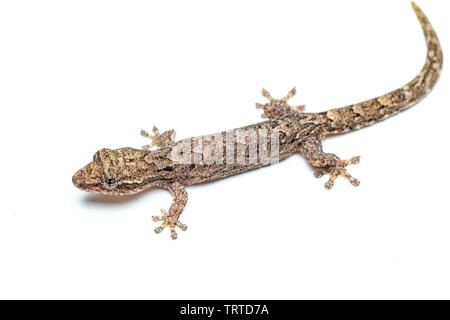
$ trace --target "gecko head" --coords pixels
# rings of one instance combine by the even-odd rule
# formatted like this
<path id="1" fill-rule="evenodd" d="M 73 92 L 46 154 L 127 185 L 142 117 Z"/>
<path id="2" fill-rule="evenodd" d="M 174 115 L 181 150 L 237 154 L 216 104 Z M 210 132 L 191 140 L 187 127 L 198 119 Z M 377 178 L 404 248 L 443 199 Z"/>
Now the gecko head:
<path id="1" fill-rule="evenodd" d="M 123 195 L 136 193 L 152 185 L 152 182 L 158 181 L 158 174 L 152 174 L 151 166 L 147 159 L 150 153 L 141 150 L 130 148 L 116 149 L 118 150 L 102 149 L 95 153 L 91 162 L 75 173 L 72 179 L 74 185 L 81 190 L 89 192 L 111 195 Z"/>

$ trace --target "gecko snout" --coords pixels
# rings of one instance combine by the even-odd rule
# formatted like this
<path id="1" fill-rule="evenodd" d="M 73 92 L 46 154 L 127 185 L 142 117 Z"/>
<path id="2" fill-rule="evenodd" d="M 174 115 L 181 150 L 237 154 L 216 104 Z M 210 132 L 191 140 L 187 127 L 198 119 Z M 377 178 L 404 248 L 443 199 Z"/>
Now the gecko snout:
<path id="1" fill-rule="evenodd" d="M 75 173 L 72 178 L 72 181 L 75 186 L 81 190 L 86 191 L 91 191 L 93 192 L 98 191 L 101 180 L 102 171 L 101 170 L 101 163 L 98 161 L 93 161 Z"/>
<path id="2" fill-rule="evenodd" d="M 78 170 L 73 176 L 72 179 L 72 183 L 78 188 L 82 190 L 84 190 L 83 185 L 82 174 L 82 170 Z"/>

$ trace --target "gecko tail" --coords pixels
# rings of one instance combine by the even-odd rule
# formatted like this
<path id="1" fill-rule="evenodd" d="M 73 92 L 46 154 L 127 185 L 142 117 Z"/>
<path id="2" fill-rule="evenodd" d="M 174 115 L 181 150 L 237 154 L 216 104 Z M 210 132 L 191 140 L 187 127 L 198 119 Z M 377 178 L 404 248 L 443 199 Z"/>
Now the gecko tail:
<path id="1" fill-rule="evenodd" d="M 417 17 L 418 18 L 422 25 L 422 27 L 423 29 L 424 24 L 422 24 L 422 21 L 420 21 L 421 17 L 425 17 L 425 16 L 423 12 L 417 4 L 413 1 L 411 1 L 411 5 Z"/>
<path id="2" fill-rule="evenodd" d="M 359 103 L 340 108 L 333 109 L 323 113 L 329 119 L 329 126 L 325 135 L 330 136 L 352 131 L 369 126 L 375 123 L 386 119 L 398 113 L 411 107 L 416 104 L 426 96 L 433 88 L 440 76 L 443 65 L 443 55 L 441 45 L 434 29 L 426 16 L 416 3 L 411 2 L 412 7 L 421 25 L 425 38 L 427 49 L 427 54 L 425 63 L 421 71 L 412 81 L 400 88 L 382 96 Z"/>

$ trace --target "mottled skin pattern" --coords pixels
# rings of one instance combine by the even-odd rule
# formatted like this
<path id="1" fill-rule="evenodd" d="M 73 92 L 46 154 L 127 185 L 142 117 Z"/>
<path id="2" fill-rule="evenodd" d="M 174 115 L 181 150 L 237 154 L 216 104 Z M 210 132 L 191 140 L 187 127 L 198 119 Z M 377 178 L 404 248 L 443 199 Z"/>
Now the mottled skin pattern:
<path id="1" fill-rule="evenodd" d="M 322 152 L 322 140 L 327 137 L 357 130 L 383 120 L 411 107 L 423 98 L 432 88 L 438 79 L 443 66 L 443 56 L 439 41 L 430 23 L 418 6 L 412 3 L 413 8 L 420 22 L 424 32 L 428 51 L 425 65 L 417 77 L 401 88 L 380 97 L 356 104 L 319 113 L 302 113 L 304 106 L 291 107 L 286 101 L 295 94 L 295 89 L 291 90 L 287 96 L 282 99 L 275 99 L 264 89 L 262 95 L 270 100 L 265 104 L 257 104 L 257 108 L 264 109 L 263 117 L 269 120 L 246 127 L 217 134 L 223 138 L 236 130 L 249 129 L 266 129 L 269 134 L 277 130 L 279 134 L 279 161 L 284 159 L 295 153 L 300 153 L 314 169 L 317 177 L 327 174 L 331 177 L 325 185 L 329 190 L 337 177 L 344 177 L 354 185 L 359 185 L 359 181 L 351 176 L 346 169 L 347 165 L 359 163 L 359 157 L 354 157 L 349 160 L 342 160 L 334 154 Z M 249 162 L 249 140 L 231 142 L 234 150 L 244 150 L 246 162 L 242 164 L 219 164 L 202 161 L 185 164 L 176 163 L 171 156 L 173 149 L 186 142 L 194 144 L 192 138 L 175 142 L 175 132 L 171 130 L 160 134 L 157 128 L 153 128 L 153 136 L 142 130 L 141 135 L 152 139 L 152 143 L 141 150 L 130 148 L 124 148 L 115 150 L 101 149 L 94 156 L 93 161 L 77 172 L 73 177 L 73 182 L 79 189 L 90 192 L 112 195 L 120 195 L 133 194 L 152 187 L 161 188 L 170 191 L 174 199 L 169 211 L 161 210 L 163 216 L 154 216 L 153 220 L 163 222 L 155 231 L 160 232 L 166 227 L 170 228 L 172 238 L 177 239 L 176 226 L 185 231 L 187 227 L 177 219 L 186 205 L 188 196 L 184 187 L 217 180 L 264 166 L 271 163 Z M 202 151 L 215 144 L 216 139 L 212 138 L 204 143 L 200 152 L 193 149 L 188 156 L 192 160 L 202 156 Z M 159 147 L 155 150 L 149 150 L 153 146 Z"/>

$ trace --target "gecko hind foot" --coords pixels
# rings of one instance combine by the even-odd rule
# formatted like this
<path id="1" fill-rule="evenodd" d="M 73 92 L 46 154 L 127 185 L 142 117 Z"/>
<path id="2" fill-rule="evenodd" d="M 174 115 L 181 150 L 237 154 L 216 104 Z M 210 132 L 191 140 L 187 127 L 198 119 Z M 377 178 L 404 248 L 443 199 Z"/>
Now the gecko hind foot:
<path id="1" fill-rule="evenodd" d="M 284 97 L 280 99 L 274 99 L 266 89 L 262 89 L 262 95 L 270 101 L 266 104 L 256 103 L 256 108 L 265 110 L 261 117 L 264 118 L 274 119 L 293 112 L 300 112 L 304 111 L 305 107 L 304 105 L 295 106 L 291 106 L 286 102 L 297 93 L 295 87 L 290 90 L 288 94 Z"/>
<path id="2" fill-rule="evenodd" d="M 347 172 L 346 167 L 350 165 L 358 164 L 360 161 L 360 157 L 358 156 L 352 158 L 348 160 L 344 160 L 336 159 L 337 162 L 335 166 L 327 168 L 323 168 L 317 169 L 314 174 L 318 179 L 328 173 L 330 176 L 329 180 L 324 184 L 325 188 L 329 190 L 333 187 L 335 180 L 339 177 L 343 177 L 347 179 L 352 185 L 357 186 L 361 183 L 359 180 L 353 177 Z"/>
<path id="3" fill-rule="evenodd" d="M 159 233 L 161 232 L 167 227 L 169 228 L 171 233 L 171 237 L 174 241 L 178 236 L 175 230 L 176 226 L 177 227 L 184 231 L 188 228 L 187 227 L 186 225 L 179 222 L 178 217 L 174 215 L 173 216 L 169 214 L 166 210 L 162 209 L 161 210 L 162 216 L 153 216 L 153 221 L 158 222 L 156 221 L 160 221 L 163 223 L 158 227 L 154 229 L 155 233 Z"/>
<path id="4" fill-rule="evenodd" d="M 154 126 L 152 130 L 153 131 L 153 135 L 149 134 L 146 130 L 141 130 L 141 135 L 144 137 L 151 139 L 151 144 L 146 145 L 142 147 L 144 150 L 148 150 L 155 146 L 159 148 L 171 145 L 175 142 L 175 131 L 173 130 L 166 131 L 161 134 L 156 126 Z"/>

